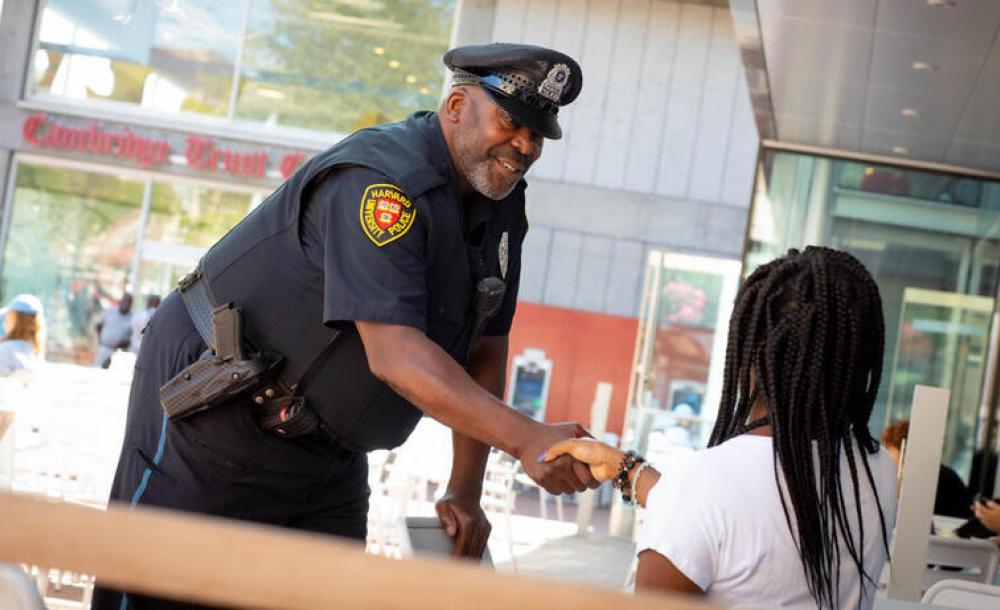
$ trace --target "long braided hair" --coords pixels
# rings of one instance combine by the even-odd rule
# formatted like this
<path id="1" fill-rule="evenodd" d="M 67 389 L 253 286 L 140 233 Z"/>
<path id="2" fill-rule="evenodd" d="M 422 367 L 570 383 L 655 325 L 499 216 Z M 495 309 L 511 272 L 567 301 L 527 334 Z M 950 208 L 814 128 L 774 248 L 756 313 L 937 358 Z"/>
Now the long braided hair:
<path id="1" fill-rule="evenodd" d="M 878 503 L 882 538 L 888 554 L 888 536 L 868 457 L 879 449 L 867 426 L 877 394 L 882 368 L 885 329 L 881 301 L 877 286 L 865 267 L 849 253 L 812 245 L 801 252 L 793 249 L 785 256 L 757 268 L 739 289 L 730 323 L 721 404 L 708 446 L 717 445 L 767 422 L 772 428 L 776 478 L 787 525 L 794 536 L 810 592 L 820 609 L 838 606 L 840 556 L 837 537 L 843 539 L 851 562 L 856 566 L 862 583 L 874 577 L 864 571 L 864 525 L 861 513 L 859 469 L 863 471 Z M 845 454 L 853 489 L 841 488 L 840 455 Z M 854 492 L 857 535 L 852 530 L 844 494 Z M 748 421 L 759 396 L 768 413 L 764 420 Z M 786 488 L 779 483 L 779 464 Z M 858 445 L 859 465 L 852 444 Z"/>

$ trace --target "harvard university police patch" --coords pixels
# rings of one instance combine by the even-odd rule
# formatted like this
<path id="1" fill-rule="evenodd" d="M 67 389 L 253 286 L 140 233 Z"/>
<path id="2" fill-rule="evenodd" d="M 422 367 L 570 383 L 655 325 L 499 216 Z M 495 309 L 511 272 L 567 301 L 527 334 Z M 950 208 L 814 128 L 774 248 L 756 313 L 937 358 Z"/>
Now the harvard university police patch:
<path id="1" fill-rule="evenodd" d="M 375 245 L 381 247 L 405 235 L 412 225 L 416 214 L 416 209 L 399 187 L 391 184 L 372 184 L 366 188 L 361 199 L 360 218 L 363 231 Z"/>

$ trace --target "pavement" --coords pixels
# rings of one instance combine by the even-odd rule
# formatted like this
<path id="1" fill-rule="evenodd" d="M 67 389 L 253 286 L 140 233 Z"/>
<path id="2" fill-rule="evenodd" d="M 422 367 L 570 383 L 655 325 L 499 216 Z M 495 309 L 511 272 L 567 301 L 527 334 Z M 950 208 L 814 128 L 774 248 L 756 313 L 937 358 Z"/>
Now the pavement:
<path id="1" fill-rule="evenodd" d="M 545 578 L 583 583 L 593 586 L 623 591 L 632 566 L 635 544 L 630 540 L 594 534 L 574 535 L 550 539 L 530 551 L 517 555 L 515 561 L 505 561 L 496 565 L 497 571 L 514 572 L 521 576 Z"/>

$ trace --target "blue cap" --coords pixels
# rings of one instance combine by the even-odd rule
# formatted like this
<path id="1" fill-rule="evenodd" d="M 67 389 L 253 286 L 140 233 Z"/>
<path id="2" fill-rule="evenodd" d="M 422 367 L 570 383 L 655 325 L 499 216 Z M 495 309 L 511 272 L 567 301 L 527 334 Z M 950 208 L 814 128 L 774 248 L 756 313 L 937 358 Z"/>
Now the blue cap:
<path id="1" fill-rule="evenodd" d="M 9 304 L 4 309 L 0 310 L 0 314 L 5 315 L 8 311 L 12 311 L 34 315 L 38 315 L 42 313 L 43 309 L 41 301 L 33 295 L 29 294 L 20 294 L 13 298 Z"/>

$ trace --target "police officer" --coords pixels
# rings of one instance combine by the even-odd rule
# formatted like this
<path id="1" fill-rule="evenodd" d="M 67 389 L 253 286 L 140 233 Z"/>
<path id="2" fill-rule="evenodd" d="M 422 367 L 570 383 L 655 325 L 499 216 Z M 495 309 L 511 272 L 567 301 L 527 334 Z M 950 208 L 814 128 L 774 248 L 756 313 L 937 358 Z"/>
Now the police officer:
<path id="1" fill-rule="evenodd" d="M 111 500 L 199 512 L 360 539 L 365 538 L 368 500 L 366 451 L 400 445 L 424 413 L 453 428 L 454 461 L 448 489 L 436 509 L 462 556 L 481 556 L 491 529 L 479 504 L 488 447 L 493 445 L 520 459 L 527 474 L 550 493 L 580 491 L 595 484 L 585 467 L 567 457 L 545 464 L 537 459 L 553 442 L 587 433 L 577 424 L 549 425 L 535 422 L 502 403 L 509 332 L 517 298 L 522 242 L 526 232 L 524 174 L 542 153 L 543 138 L 561 138 L 557 110 L 577 97 L 583 81 L 579 65 L 558 51 L 527 45 L 495 44 L 452 49 L 443 57 L 455 83 L 437 112 L 418 112 L 403 122 L 359 131 L 311 160 L 208 251 L 193 274 L 165 299 L 147 326 L 133 381 L 125 437 Z M 181 387 L 183 396 L 201 392 L 201 372 L 218 364 L 240 392 L 192 410 L 161 407 L 161 388 Z M 94 609 L 174 607 L 172 603 L 97 587 Z M 238 330 L 238 345 L 248 353 L 231 357 L 217 333 Z M 212 316 L 242 310 L 240 331 Z M 252 357 L 265 364 L 245 369 L 224 368 Z M 244 388 L 250 369 L 266 371 Z"/>

